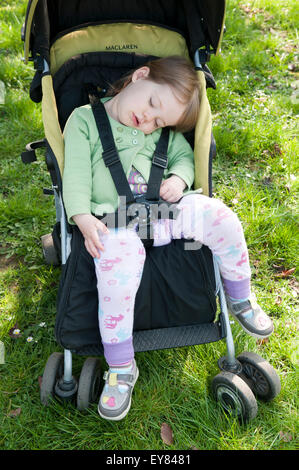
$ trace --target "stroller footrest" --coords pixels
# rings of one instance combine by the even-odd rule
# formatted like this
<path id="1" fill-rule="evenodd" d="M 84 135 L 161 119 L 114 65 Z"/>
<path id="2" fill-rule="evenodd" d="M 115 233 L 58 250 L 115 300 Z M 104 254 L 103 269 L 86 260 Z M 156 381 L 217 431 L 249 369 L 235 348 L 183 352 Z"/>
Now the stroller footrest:
<path id="1" fill-rule="evenodd" d="M 213 342 L 223 339 L 223 335 L 219 323 L 214 323 L 191 325 L 157 329 L 149 330 L 135 331 L 133 338 L 134 348 L 135 352 L 149 351 L 151 350 L 164 349 L 187 346 L 202 344 Z"/>
<path id="2" fill-rule="evenodd" d="M 133 336 L 134 351 L 139 352 L 180 347 L 203 344 L 218 341 L 224 338 L 219 321 L 214 323 L 210 323 L 184 326 L 171 327 L 147 330 L 134 331 Z M 71 349 L 71 352 L 80 355 L 103 355 L 103 347 L 101 343 L 97 344 L 83 346 L 77 349 Z"/>

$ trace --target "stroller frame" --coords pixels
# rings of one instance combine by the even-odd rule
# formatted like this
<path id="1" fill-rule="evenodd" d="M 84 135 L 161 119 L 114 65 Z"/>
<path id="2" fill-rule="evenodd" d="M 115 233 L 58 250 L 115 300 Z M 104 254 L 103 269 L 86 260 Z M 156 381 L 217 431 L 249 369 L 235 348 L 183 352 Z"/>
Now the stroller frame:
<path id="1" fill-rule="evenodd" d="M 203 325 L 186 326 L 170 328 L 167 330 L 193 330 L 191 342 L 186 341 L 180 344 L 170 342 L 162 347 L 153 346 L 139 349 L 135 347 L 135 340 L 144 339 L 156 340 L 151 334 L 159 330 L 134 331 L 133 335 L 134 347 L 136 352 L 209 343 L 225 338 L 227 355 L 222 357 L 218 361 L 220 373 L 213 378 L 212 387 L 216 400 L 220 402 L 225 411 L 232 412 L 243 422 L 247 422 L 255 417 L 257 413 L 257 403 L 254 393 L 263 400 L 272 400 L 280 391 L 280 380 L 274 368 L 266 361 L 256 354 L 246 352 L 236 357 L 234 343 L 224 290 L 218 264 L 213 255 L 213 260 L 216 288 L 220 306 L 220 312 L 218 316 L 218 322 L 211 323 L 211 327 L 216 327 L 206 333 L 204 338 L 199 336 Z M 48 405 L 50 396 L 54 395 L 63 400 L 72 400 L 78 393 L 77 402 L 78 409 L 83 410 L 90 405 L 90 396 L 94 401 L 100 380 L 91 384 L 92 390 L 87 397 L 79 396 L 79 385 L 77 379 L 73 375 L 73 351 L 64 347 L 63 357 L 58 353 L 53 353 L 49 358 L 44 371 L 43 382 L 45 376 L 45 385 L 46 391 L 41 389 L 41 400 L 44 405 Z M 52 190 L 46 192 L 54 195 L 56 211 L 56 221 L 60 223 L 61 245 L 61 264 L 65 265 L 71 252 L 71 245 L 72 235 L 68 230 L 67 219 L 61 192 L 58 185 L 52 184 Z M 53 160 L 51 156 L 52 150 L 49 146 L 50 152 L 47 156 L 46 150 L 46 161 L 49 169 L 53 176 Z M 262 386 L 267 382 L 266 391 L 260 392 L 258 384 L 254 382 L 257 370 Z M 198 54 L 195 54 L 194 59 L 195 66 L 200 69 L 202 68 Z M 88 358 L 84 364 L 90 366 L 96 368 L 96 360 L 92 362 L 93 358 Z M 47 388 L 49 370 L 52 391 Z M 86 376 L 87 366 L 83 374 L 84 365 L 79 379 Z M 44 73 L 49 70 L 47 63 L 44 59 Z M 52 388 L 53 374 L 53 361 L 54 367 L 55 380 Z M 28 145 L 27 150 L 31 151 L 35 147 Z M 215 150 L 211 144 L 210 153 Z M 41 146 L 45 146 L 45 141 L 41 141 Z M 196 337 L 200 338 L 199 342 Z"/>
<path id="2" fill-rule="evenodd" d="M 265 401 L 271 401 L 280 392 L 280 381 L 273 367 L 257 354 L 245 352 L 236 357 L 231 325 L 218 264 L 213 256 L 215 284 L 215 295 L 219 298 L 220 311 L 216 320 L 208 324 L 194 324 L 187 326 L 167 327 L 168 334 L 163 336 L 164 344 L 155 344 L 156 339 L 160 340 L 159 335 L 164 329 L 133 331 L 134 350 L 137 352 L 202 344 L 217 341 L 225 338 L 227 354 L 217 361 L 221 372 L 213 378 L 212 389 L 215 396 L 225 410 L 233 413 L 244 422 L 254 418 L 257 413 L 257 404 L 255 395 Z M 188 26 L 189 52 L 203 85 L 208 80 L 206 63 L 209 59 L 210 53 L 218 53 L 224 28 L 225 0 L 177 2 L 173 0 L 167 5 L 182 8 L 186 15 Z M 41 402 L 45 405 L 49 405 L 49 399 L 55 395 L 62 399 L 69 400 L 73 399 L 77 393 L 77 409 L 84 410 L 96 398 L 98 359 L 89 357 L 85 362 L 78 383 L 73 374 L 73 350 L 63 346 L 63 353 L 51 353 L 44 370 L 41 391 Z M 44 80 L 45 90 L 50 91 L 55 102 L 50 67 L 50 42 L 55 39 L 56 34 L 64 30 L 71 31 L 75 24 L 62 23 L 61 30 L 54 28 L 55 33 L 54 37 L 50 37 L 46 25 L 54 10 L 48 10 L 47 0 L 29 0 L 25 27 L 22 32 L 24 43 L 24 61 L 34 60 L 36 71 L 36 81 L 31 92 L 32 101 L 40 102 L 39 89 Z M 69 229 L 62 196 L 61 171 L 61 147 L 48 129 L 45 139 L 28 144 L 22 155 L 22 163 L 30 163 L 35 160 L 35 148 L 46 147 L 46 163 L 52 179 L 52 188 L 43 191 L 54 196 L 56 211 L 56 221 L 60 228 L 60 240 L 61 266 L 66 265 L 71 253 L 72 234 Z M 211 163 L 215 150 L 215 145 L 211 129 L 208 124 L 207 138 L 203 145 L 206 153 L 209 157 L 206 167 L 195 165 L 195 177 L 196 187 L 202 187 L 204 194 L 211 196 Z M 55 136 L 59 135 L 60 143 L 63 139 L 55 111 L 45 103 L 45 115 L 50 109 L 50 115 L 56 123 Z M 81 26 L 93 20 L 93 2 L 89 1 L 86 16 Z M 97 19 L 110 24 L 110 2 L 106 1 L 107 17 Z M 159 18 L 147 18 L 145 23 L 163 25 Z M 81 389 L 81 379 L 84 369 L 90 391 L 85 383 Z M 170 29 L 181 30 L 184 24 L 175 25 L 171 22 Z M 32 19 L 36 20 L 34 35 L 31 30 Z M 198 146 L 202 136 L 199 129 L 196 142 Z M 210 86 L 216 87 L 211 73 Z M 131 22 L 125 15 L 121 22 Z M 73 12 L 73 5 L 70 0 L 68 7 Z M 43 245 L 44 253 L 46 259 L 46 246 Z M 140 51 L 145 55 L 153 52 Z M 60 6 L 61 0 L 54 0 Z M 83 400 L 81 390 L 85 389 Z M 160 9 L 163 16 L 166 10 Z M 131 10 L 127 17 L 131 19 Z M 143 3 L 150 5 L 150 0 Z M 85 355 L 84 350 L 78 354 Z M 29 57 L 30 50 L 34 55 Z M 181 17 L 175 14 L 176 19 Z"/>

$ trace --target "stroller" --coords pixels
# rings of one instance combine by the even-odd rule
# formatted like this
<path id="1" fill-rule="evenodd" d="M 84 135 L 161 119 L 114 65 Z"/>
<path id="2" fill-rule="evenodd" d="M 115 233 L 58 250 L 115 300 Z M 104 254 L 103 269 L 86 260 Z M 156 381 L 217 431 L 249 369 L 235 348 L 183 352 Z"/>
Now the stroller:
<path id="1" fill-rule="evenodd" d="M 204 195 L 212 196 L 212 161 L 217 148 L 212 133 L 211 113 L 205 87 L 217 87 L 207 64 L 211 53 L 218 54 L 224 29 L 225 0 L 144 0 L 140 2 L 122 2 L 118 0 L 87 0 L 74 2 L 70 0 L 29 0 L 22 35 L 24 43 L 24 61 L 32 60 L 36 71 L 30 87 L 30 96 L 33 101 L 42 103 L 42 110 L 45 138 L 28 144 L 21 156 L 24 163 L 28 164 L 36 160 L 35 149 L 45 147 L 45 160 L 52 182 L 52 189 L 43 189 L 46 194 L 55 195 L 56 221 L 52 233 L 42 236 L 43 253 L 47 263 L 62 266 L 57 302 L 55 332 L 56 340 L 65 351 L 52 353 L 45 366 L 41 388 L 41 403 L 47 405 L 52 396 L 67 400 L 75 399 L 78 410 L 84 410 L 98 398 L 101 375 L 98 356 L 103 353 L 98 324 L 98 300 L 93 260 L 85 249 L 83 237 L 77 227 L 69 225 L 65 214 L 62 192 L 62 178 L 64 161 L 63 130 L 68 117 L 75 108 L 89 103 L 91 95 L 103 98 L 108 86 L 126 73 L 141 66 L 149 60 L 170 55 L 179 55 L 189 58 L 193 63 L 203 90 L 200 115 L 194 131 L 185 135 L 194 150 L 195 174 L 194 189 L 201 188 Z M 189 240 L 174 240 L 168 245 L 146 249 L 147 254 L 142 278 L 135 302 L 133 343 L 136 352 L 203 344 L 226 339 L 227 355 L 218 360 L 220 371 L 212 380 L 211 386 L 215 397 L 225 409 L 246 422 L 257 415 L 257 398 L 267 401 L 272 400 L 280 392 L 280 382 L 277 374 L 271 365 L 255 353 L 245 352 L 235 358 L 235 350 L 225 298 L 218 267 L 209 249 L 204 246 L 193 246 L 186 250 L 185 243 L 192 244 Z M 79 380 L 72 376 L 72 354 L 88 356 L 83 365 Z M 217 296 L 220 306 L 217 310 Z"/>

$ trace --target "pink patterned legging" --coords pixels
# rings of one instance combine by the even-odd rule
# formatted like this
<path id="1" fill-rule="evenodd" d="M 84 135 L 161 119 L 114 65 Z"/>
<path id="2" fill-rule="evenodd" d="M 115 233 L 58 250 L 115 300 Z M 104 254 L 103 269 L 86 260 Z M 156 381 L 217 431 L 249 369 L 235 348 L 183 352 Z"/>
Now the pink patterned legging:
<path id="1" fill-rule="evenodd" d="M 107 235 L 99 234 L 105 249 L 100 258 L 95 260 L 99 300 L 99 324 L 105 357 L 109 365 L 121 364 L 130 361 L 134 356 L 132 337 L 135 299 L 142 275 L 145 258 L 145 249 L 136 231 L 136 226 L 129 228 L 110 229 Z M 154 247 L 169 244 L 172 239 L 188 239 L 197 241 L 209 247 L 218 263 L 225 290 L 228 295 L 237 299 L 245 298 L 250 295 L 250 271 L 247 248 L 241 224 L 237 216 L 225 205 L 219 200 L 199 194 L 191 194 L 182 198 L 177 206 L 180 211 L 176 220 L 161 219 L 153 222 L 153 229 Z M 185 249 L 192 249 L 192 244 L 186 242 Z"/>

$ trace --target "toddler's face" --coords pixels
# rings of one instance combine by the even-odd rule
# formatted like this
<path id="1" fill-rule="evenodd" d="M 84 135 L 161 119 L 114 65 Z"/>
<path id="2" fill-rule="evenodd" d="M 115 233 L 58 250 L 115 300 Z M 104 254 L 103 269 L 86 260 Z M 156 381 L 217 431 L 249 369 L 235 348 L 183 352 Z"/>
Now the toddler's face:
<path id="1" fill-rule="evenodd" d="M 114 119 L 127 126 L 133 127 L 140 130 L 146 134 L 150 134 L 157 128 L 176 125 L 183 113 L 186 105 L 181 103 L 169 85 L 156 83 L 146 78 L 149 71 L 148 67 L 142 67 L 134 72 L 131 83 L 110 101 L 108 110 Z"/>

